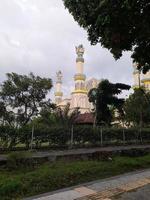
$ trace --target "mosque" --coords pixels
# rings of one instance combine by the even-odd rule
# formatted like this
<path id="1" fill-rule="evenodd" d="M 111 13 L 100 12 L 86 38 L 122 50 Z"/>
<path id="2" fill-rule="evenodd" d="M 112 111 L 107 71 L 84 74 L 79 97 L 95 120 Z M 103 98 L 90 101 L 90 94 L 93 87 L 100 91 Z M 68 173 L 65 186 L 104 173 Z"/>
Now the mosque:
<path id="1" fill-rule="evenodd" d="M 138 88 L 142 86 L 148 91 L 150 91 L 150 71 L 149 71 L 145 74 L 144 74 L 137 69 L 137 65 L 135 62 L 133 65 L 134 72 L 133 70 L 133 75 L 134 83 L 133 88 Z"/>
<path id="2" fill-rule="evenodd" d="M 92 88 L 96 88 L 97 87 L 100 80 L 98 80 L 94 78 L 87 80 L 86 81 L 86 76 L 84 73 L 84 57 L 83 59 L 84 51 L 85 51 L 83 45 L 79 45 L 76 49 L 77 58 L 76 59 L 76 73 L 74 76 L 74 89 L 71 93 L 70 97 L 65 99 L 63 98 L 62 85 L 62 80 L 63 76 L 61 71 L 59 71 L 56 73 L 56 77 L 55 96 L 55 101 L 56 105 L 62 108 L 66 106 L 69 102 L 70 106 L 70 109 L 73 110 L 76 108 L 80 108 L 80 112 L 81 114 L 86 113 L 90 113 L 93 107 L 91 103 L 89 102 L 88 97 L 88 93 Z"/>
<path id="3" fill-rule="evenodd" d="M 92 88 L 96 88 L 100 82 L 101 81 L 94 78 L 88 80 L 86 79 L 86 75 L 84 73 L 84 60 L 83 56 L 85 50 L 82 44 L 75 48 L 77 49 L 76 50 L 77 57 L 76 60 L 76 73 L 74 76 L 74 89 L 71 93 L 70 97 L 68 98 L 63 98 L 62 86 L 63 82 L 63 76 L 61 71 L 56 72 L 56 77 L 55 96 L 55 101 L 56 105 L 62 108 L 64 108 L 69 102 L 70 106 L 70 109 L 73 110 L 76 108 L 80 108 L 80 113 L 82 114 L 87 113 L 91 113 L 91 111 L 93 107 L 91 103 L 89 102 L 88 97 L 88 93 Z M 140 72 L 137 68 L 137 64 L 133 64 L 133 68 L 134 70 L 133 75 L 134 85 L 133 83 L 133 88 L 137 88 L 141 86 L 143 86 L 148 90 L 150 90 L 150 71 L 145 74 L 140 73 Z"/>

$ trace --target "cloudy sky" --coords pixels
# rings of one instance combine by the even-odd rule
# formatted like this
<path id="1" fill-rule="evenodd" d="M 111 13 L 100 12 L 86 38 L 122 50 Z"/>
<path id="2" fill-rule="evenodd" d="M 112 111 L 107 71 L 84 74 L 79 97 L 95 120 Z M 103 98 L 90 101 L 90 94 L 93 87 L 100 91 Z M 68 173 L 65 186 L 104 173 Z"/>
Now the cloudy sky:
<path id="1" fill-rule="evenodd" d="M 85 65 L 84 70 L 87 77 L 95 77 L 99 79 L 106 78 L 113 82 L 122 82 L 132 84 L 132 62 L 130 58 L 130 53 L 125 53 L 121 59 L 117 61 L 115 61 L 111 54 L 107 50 L 102 48 L 99 44 L 92 47 L 87 39 L 87 33 L 75 22 L 73 18 L 64 7 L 62 0 L 0 0 L 0 83 L 6 78 L 5 75 L 8 72 L 16 72 L 22 74 L 27 74 L 30 72 L 45 77 L 51 77 L 55 82 L 55 74 L 57 70 L 62 70 L 64 78 L 64 87 L 63 85 L 64 94 L 67 95 L 73 86 L 73 76 L 75 73 L 75 61 L 76 57 L 75 50 L 75 46 L 82 43 L 84 46 L 86 51 L 84 56 L 85 58 Z"/>

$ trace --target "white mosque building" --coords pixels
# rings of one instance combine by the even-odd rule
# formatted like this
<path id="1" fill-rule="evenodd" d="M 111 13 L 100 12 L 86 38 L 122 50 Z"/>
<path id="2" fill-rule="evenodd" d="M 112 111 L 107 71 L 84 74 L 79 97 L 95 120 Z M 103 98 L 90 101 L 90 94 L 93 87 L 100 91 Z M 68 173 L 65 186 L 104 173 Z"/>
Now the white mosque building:
<path id="1" fill-rule="evenodd" d="M 91 103 L 89 102 L 88 97 L 88 93 L 92 88 L 96 88 L 100 80 L 98 80 L 94 78 L 87 80 L 86 81 L 86 76 L 84 73 L 84 57 L 83 59 L 84 51 L 85 51 L 83 45 L 79 45 L 76 49 L 77 58 L 76 59 L 76 73 L 74 76 L 74 89 L 71 93 L 70 97 L 65 99 L 63 98 L 62 85 L 62 80 L 63 76 L 61 71 L 59 71 L 56 73 L 56 77 L 55 96 L 55 101 L 56 105 L 63 108 L 64 107 L 69 103 L 70 105 L 70 109 L 72 110 L 76 108 L 80 108 L 80 113 L 90 113 L 92 108 L 93 108 Z"/>
<path id="2" fill-rule="evenodd" d="M 55 101 L 56 105 L 62 108 L 64 108 L 69 102 L 70 106 L 70 109 L 73 110 L 76 108 L 80 108 L 80 112 L 81 114 L 86 113 L 91 113 L 91 111 L 93 107 L 91 103 L 89 102 L 88 97 L 88 93 L 92 88 L 96 88 L 98 85 L 100 81 L 94 78 L 86 80 L 86 76 L 84 73 L 84 60 L 83 56 L 85 50 L 82 44 L 75 48 L 77 49 L 76 50 L 77 57 L 76 60 L 76 73 L 74 76 L 74 90 L 73 90 L 68 98 L 63 98 L 62 83 L 63 76 L 61 71 L 58 71 L 56 74 L 55 96 Z M 137 64 L 134 63 L 133 66 L 134 71 L 133 74 L 133 79 L 134 81 L 133 88 L 137 88 L 141 86 L 143 86 L 148 90 L 150 91 L 150 71 L 145 74 L 141 73 L 137 68 Z"/>

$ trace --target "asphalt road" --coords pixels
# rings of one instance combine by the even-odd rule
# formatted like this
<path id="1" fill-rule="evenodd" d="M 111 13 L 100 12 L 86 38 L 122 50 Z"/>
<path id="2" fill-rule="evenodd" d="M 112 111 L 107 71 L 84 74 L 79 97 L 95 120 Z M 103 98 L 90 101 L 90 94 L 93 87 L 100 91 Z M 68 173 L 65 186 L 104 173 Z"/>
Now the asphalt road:
<path id="1" fill-rule="evenodd" d="M 136 190 L 130 191 L 132 192 L 127 192 L 119 196 L 112 199 L 113 200 L 150 200 L 150 184 L 149 184 L 145 186 Z"/>

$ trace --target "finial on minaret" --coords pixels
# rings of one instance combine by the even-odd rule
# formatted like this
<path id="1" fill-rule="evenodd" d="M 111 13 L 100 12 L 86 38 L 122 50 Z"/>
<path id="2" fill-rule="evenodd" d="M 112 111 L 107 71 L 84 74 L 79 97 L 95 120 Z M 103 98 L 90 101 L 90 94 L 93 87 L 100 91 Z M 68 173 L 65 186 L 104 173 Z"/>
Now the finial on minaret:
<path id="1" fill-rule="evenodd" d="M 137 67 L 138 67 L 138 64 L 135 62 L 133 62 L 133 65 L 134 73 L 139 73 L 139 71 Z"/>
<path id="2" fill-rule="evenodd" d="M 82 44 L 81 44 L 77 47 L 76 48 L 76 53 L 77 55 L 76 62 L 84 62 L 83 53 L 84 55 L 85 50 Z"/>
<path id="3" fill-rule="evenodd" d="M 60 70 L 57 72 L 56 73 L 56 79 L 57 77 L 56 83 L 62 83 L 62 76 L 63 78 L 62 73 Z"/>
<path id="4" fill-rule="evenodd" d="M 55 103 L 58 104 L 62 101 L 62 98 L 63 94 L 61 90 L 62 84 L 62 78 L 63 76 L 61 71 L 57 71 L 59 72 L 56 72 L 56 81 L 55 96 Z"/>

